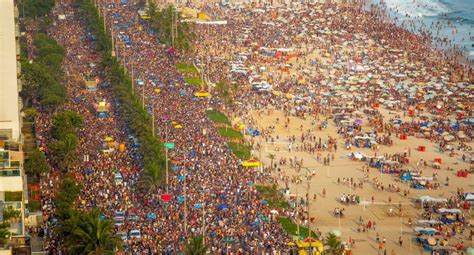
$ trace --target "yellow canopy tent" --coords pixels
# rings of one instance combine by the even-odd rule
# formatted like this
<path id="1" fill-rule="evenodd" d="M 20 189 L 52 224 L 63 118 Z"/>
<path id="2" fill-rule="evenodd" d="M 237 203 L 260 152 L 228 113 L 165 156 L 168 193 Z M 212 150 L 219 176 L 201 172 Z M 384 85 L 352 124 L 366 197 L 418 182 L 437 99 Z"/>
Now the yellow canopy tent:
<path id="1" fill-rule="evenodd" d="M 308 238 L 304 240 L 297 240 L 296 242 L 297 246 L 301 248 L 314 247 L 316 248 L 317 247 L 322 249 L 323 247 L 323 245 L 321 241 L 313 239 L 309 240 L 308 241 Z"/>
<path id="2" fill-rule="evenodd" d="M 200 12 L 197 14 L 197 18 L 201 20 L 208 21 L 212 19 L 204 12 Z"/>
<path id="3" fill-rule="evenodd" d="M 92 92 L 96 90 L 97 85 L 97 81 L 95 80 L 86 80 L 84 79 L 85 84 L 88 91 Z"/>
<path id="4" fill-rule="evenodd" d="M 203 91 L 198 91 L 200 92 L 196 92 L 194 95 L 194 96 L 199 97 L 209 97 L 211 94 L 209 92 Z"/>
<path id="5" fill-rule="evenodd" d="M 312 254 L 317 255 L 321 255 L 324 249 L 323 243 L 321 241 L 313 239 L 309 240 L 309 238 L 304 239 L 306 240 L 298 240 L 296 241 L 296 245 L 300 248 L 305 248 L 301 250 L 300 249 L 299 254 L 308 254 L 308 252 L 306 251 L 312 250 Z"/>
<path id="6" fill-rule="evenodd" d="M 242 161 L 242 166 L 247 167 L 255 167 L 260 166 L 260 162 L 254 159 L 249 159 L 251 160 L 247 160 L 243 162 Z"/>
<path id="7" fill-rule="evenodd" d="M 108 112 L 108 110 L 107 105 L 105 101 L 101 101 L 101 103 L 100 101 L 97 107 L 97 111 L 100 112 Z"/>

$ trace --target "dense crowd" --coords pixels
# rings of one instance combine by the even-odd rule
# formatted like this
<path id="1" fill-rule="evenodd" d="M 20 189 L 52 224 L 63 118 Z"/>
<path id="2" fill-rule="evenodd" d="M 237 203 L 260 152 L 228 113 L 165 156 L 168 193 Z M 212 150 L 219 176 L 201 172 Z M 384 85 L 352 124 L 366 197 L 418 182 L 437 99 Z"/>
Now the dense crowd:
<path id="1" fill-rule="evenodd" d="M 413 109 L 419 115 L 423 108 L 417 108 L 410 91 L 394 88 L 395 82 L 408 75 L 413 82 L 441 82 L 450 84 L 450 88 L 464 91 L 462 85 L 473 78 L 472 69 L 443 60 L 429 45 L 424 37 L 414 35 L 393 25 L 388 25 L 375 8 L 367 13 L 355 5 L 337 5 L 329 3 L 311 9 L 258 12 L 254 10 L 232 10 L 207 7 L 210 14 L 228 19 L 228 25 L 222 26 L 197 25 L 196 30 L 198 36 L 195 57 L 160 44 L 156 34 L 151 31 L 148 22 L 140 18 L 137 4 L 111 4 L 104 0 L 100 6 L 105 15 L 107 27 L 113 29 L 116 56 L 134 76 L 137 95 L 143 96 L 144 104 L 155 116 L 157 132 L 164 141 L 176 144 L 169 152 L 170 164 L 169 182 L 153 192 L 139 185 L 143 167 L 136 149 L 128 143 L 129 133 L 124 121 L 120 116 L 111 89 L 103 86 L 93 93 L 85 90 L 84 77 L 98 79 L 98 84 L 107 84 L 99 52 L 95 50 L 94 39 L 78 9 L 71 6 L 58 4 L 53 11 L 54 23 L 48 33 L 66 48 L 66 56 L 63 68 L 67 78 L 69 101 L 63 108 L 80 113 L 84 119 L 84 127 L 80 132 L 80 154 L 89 156 L 87 160 L 82 160 L 71 170 L 83 187 L 77 206 L 85 209 L 98 207 L 112 220 L 116 211 L 138 215 L 138 221 L 128 221 L 116 227 L 115 232 L 141 231 L 141 239 L 128 238 L 124 243 L 124 247 L 135 254 L 174 254 L 182 249 L 192 235 L 203 234 L 212 253 L 254 254 L 286 252 L 290 238 L 282 229 L 275 215 L 254 189 L 252 184 L 272 180 L 270 174 L 241 166 L 241 160 L 234 156 L 205 112 L 209 108 L 222 110 L 232 118 L 240 115 L 252 127 L 258 126 L 247 109 L 262 107 L 284 109 L 288 116 L 314 117 L 320 127 L 328 120 L 318 117 L 328 113 L 354 115 L 357 111 L 377 104 L 385 92 L 397 102 L 392 107 L 406 110 Z M 200 88 L 184 85 L 184 77 L 175 68 L 179 62 L 208 63 L 204 69 L 207 81 L 237 84 L 239 92 L 234 95 L 236 103 L 230 110 L 223 107 L 223 102 L 219 97 L 197 98 L 193 96 Z M 434 130 L 442 129 L 455 137 L 461 143 L 472 139 L 472 129 L 460 125 L 456 128 L 444 122 L 451 117 L 447 113 L 462 109 L 465 116 L 472 116 L 472 108 L 458 107 L 458 103 L 469 104 L 461 99 L 449 98 L 443 99 L 441 93 L 432 97 L 415 96 L 424 99 L 426 111 L 438 116 L 427 120 Z M 422 120 L 407 121 L 396 127 L 377 120 L 377 108 L 370 115 L 377 143 L 390 145 L 392 134 L 418 132 Z M 42 184 L 43 213 L 46 219 L 53 221 L 54 214 L 53 196 L 59 180 L 57 170 L 53 171 Z M 309 134 L 301 138 L 301 149 L 315 153 L 337 150 L 336 138 L 330 138 L 323 141 Z M 371 71 L 377 78 L 359 82 L 358 96 L 344 98 L 337 87 L 342 76 L 345 91 L 353 73 L 365 74 Z M 275 89 L 294 97 L 286 97 L 271 93 L 261 93 L 243 86 L 264 73 Z M 51 139 L 48 130 L 51 126 L 49 113 L 41 113 L 36 120 L 37 134 L 47 154 Z M 111 137 L 118 143 L 127 143 L 126 152 L 103 153 L 99 148 L 107 137 Z M 338 119 L 341 135 L 351 144 L 356 140 L 358 125 L 354 123 L 346 126 Z M 98 118 L 93 106 L 103 99 L 111 103 L 108 118 Z M 51 229 L 46 228 L 50 253 L 59 253 L 61 245 Z M 251 70 L 247 73 L 232 73 L 229 60 L 237 60 Z M 301 61 L 314 63 L 314 69 L 290 74 L 288 68 L 302 66 Z M 277 209 L 278 216 L 293 217 L 296 213 L 291 209 Z M 170 202 L 163 202 L 159 194 L 170 193 L 174 197 Z M 114 174 L 118 170 L 125 180 L 119 185 L 114 180 Z M 268 49 L 293 48 L 291 52 L 272 50 L 271 55 L 265 55 Z M 429 131 L 433 140 L 444 141 L 444 137 Z M 439 100 L 444 101 L 445 111 L 436 110 Z M 263 130 L 268 141 L 275 139 L 269 130 Z M 175 128 L 170 121 L 180 124 L 183 128 Z M 65 14 L 67 19 L 58 19 L 58 14 Z M 330 67 L 334 67 L 335 73 L 325 72 Z M 290 60 L 295 56 L 301 57 L 295 63 Z M 404 65 L 391 64 L 403 59 Z M 321 52 L 320 56 L 310 55 L 314 51 Z M 147 218 L 149 214 L 156 214 L 156 219 Z M 323 160 L 329 164 L 330 153 Z M 295 96 L 305 98 L 296 103 Z M 464 138 L 460 138 L 459 130 L 464 131 Z M 334 107 L 340 107 L 340 111 L 333 112 Z M 459 123 L 465 118 L 457 115 Z M 356 200 L 347 196 L 346 202 Z M 384 82 L 393 84 L 384 87 Z"/>

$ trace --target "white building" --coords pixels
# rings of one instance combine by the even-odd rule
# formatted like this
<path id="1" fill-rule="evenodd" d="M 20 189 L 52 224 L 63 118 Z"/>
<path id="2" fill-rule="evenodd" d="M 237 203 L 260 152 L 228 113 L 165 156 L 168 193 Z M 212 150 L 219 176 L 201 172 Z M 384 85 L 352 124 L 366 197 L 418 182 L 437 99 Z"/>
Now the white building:
<path id="1" fill-rule="evenodd" d="M 21 70 L 19 62 L 20 50 L 20 45 L 19 41 L 20 33 L 18 23 L 18 10 L 13 0 L 0 0 L 0 222 L 6 222 L 10 224 L 9 230 L 15 238 L 11 240 L 18 240 L 18 237 L 25 235 L 24 219 L 25 215 L 25 199 L 27 196 L 27 190 L 23 165 L 24 161 L 24 155 L 22 149 L 22 140 L 21 129 L 22 123 L 20 114 L 22 107 L 21 98 L 19 94 L 21 90 L 21 84 L 19 80 Z M 5 210 L 15 210 L 21 213 L 19 217 L 6 219 L 3 217 Z M 0 254 L 4 254 L 9 251 L 1 250 Z"/>
<path id="2" fill-rule="evenodd" d="M 6 140 L 16 142 L 20 142 L 21 138 L 21 122 L 20 118 L 21 100 L 19 96 L 21 89 L 21 85 L 18 78 L 20 70 L 17 58 L 20 52 L 18 39 L 20 35 L 19 29 L 16 21 L 18 12 L 14 4 L 13 0 L 1 0 L 0 3 L 0 140 Z"/>

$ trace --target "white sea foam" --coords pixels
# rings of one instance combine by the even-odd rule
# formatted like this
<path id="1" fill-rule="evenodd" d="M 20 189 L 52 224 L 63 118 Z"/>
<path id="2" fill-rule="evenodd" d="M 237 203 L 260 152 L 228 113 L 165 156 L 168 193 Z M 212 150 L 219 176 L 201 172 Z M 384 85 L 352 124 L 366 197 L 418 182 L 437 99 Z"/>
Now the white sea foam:
<path id="1" fill-rule="evenodd" d="M 450 8 L 443 3 L 437 0 L 384 0 L 387 7 L 398 11 L 399 14 L 404 16 L 407 15 L 413 18 L 427 16 L 436 16 L 445 13 L 450 12 Z"/>

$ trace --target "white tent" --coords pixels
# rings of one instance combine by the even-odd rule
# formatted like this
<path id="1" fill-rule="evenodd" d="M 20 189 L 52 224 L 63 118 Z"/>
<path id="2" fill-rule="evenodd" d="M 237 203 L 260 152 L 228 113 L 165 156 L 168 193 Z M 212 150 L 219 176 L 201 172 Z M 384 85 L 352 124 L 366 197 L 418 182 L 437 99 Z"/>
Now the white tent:
<path id="1" fill-rule="evenodd" d="M 474 193 L 465 193 L 464 195 L 464 199 L 467 201 L 474 201 Z"/>
<path id="2" fill-rule="evenodd" d="M 428 196 L 422 196 L 418 199 L 421 200 L 423 202 L 439 202 L 439 203 L 443 202 L 447 202 L 447 199 L 445 198 L 435 198 Z"/>
<path id="3" fill-rule="evenodd" d="M 460 213 L 461 211 L 460 209 L 456 209 L 454 208 L 450 209 L 446 208 L 442 208 L 438 210 L 438 212 L 443 213 L 447 212 L 448 213 Z"/>

